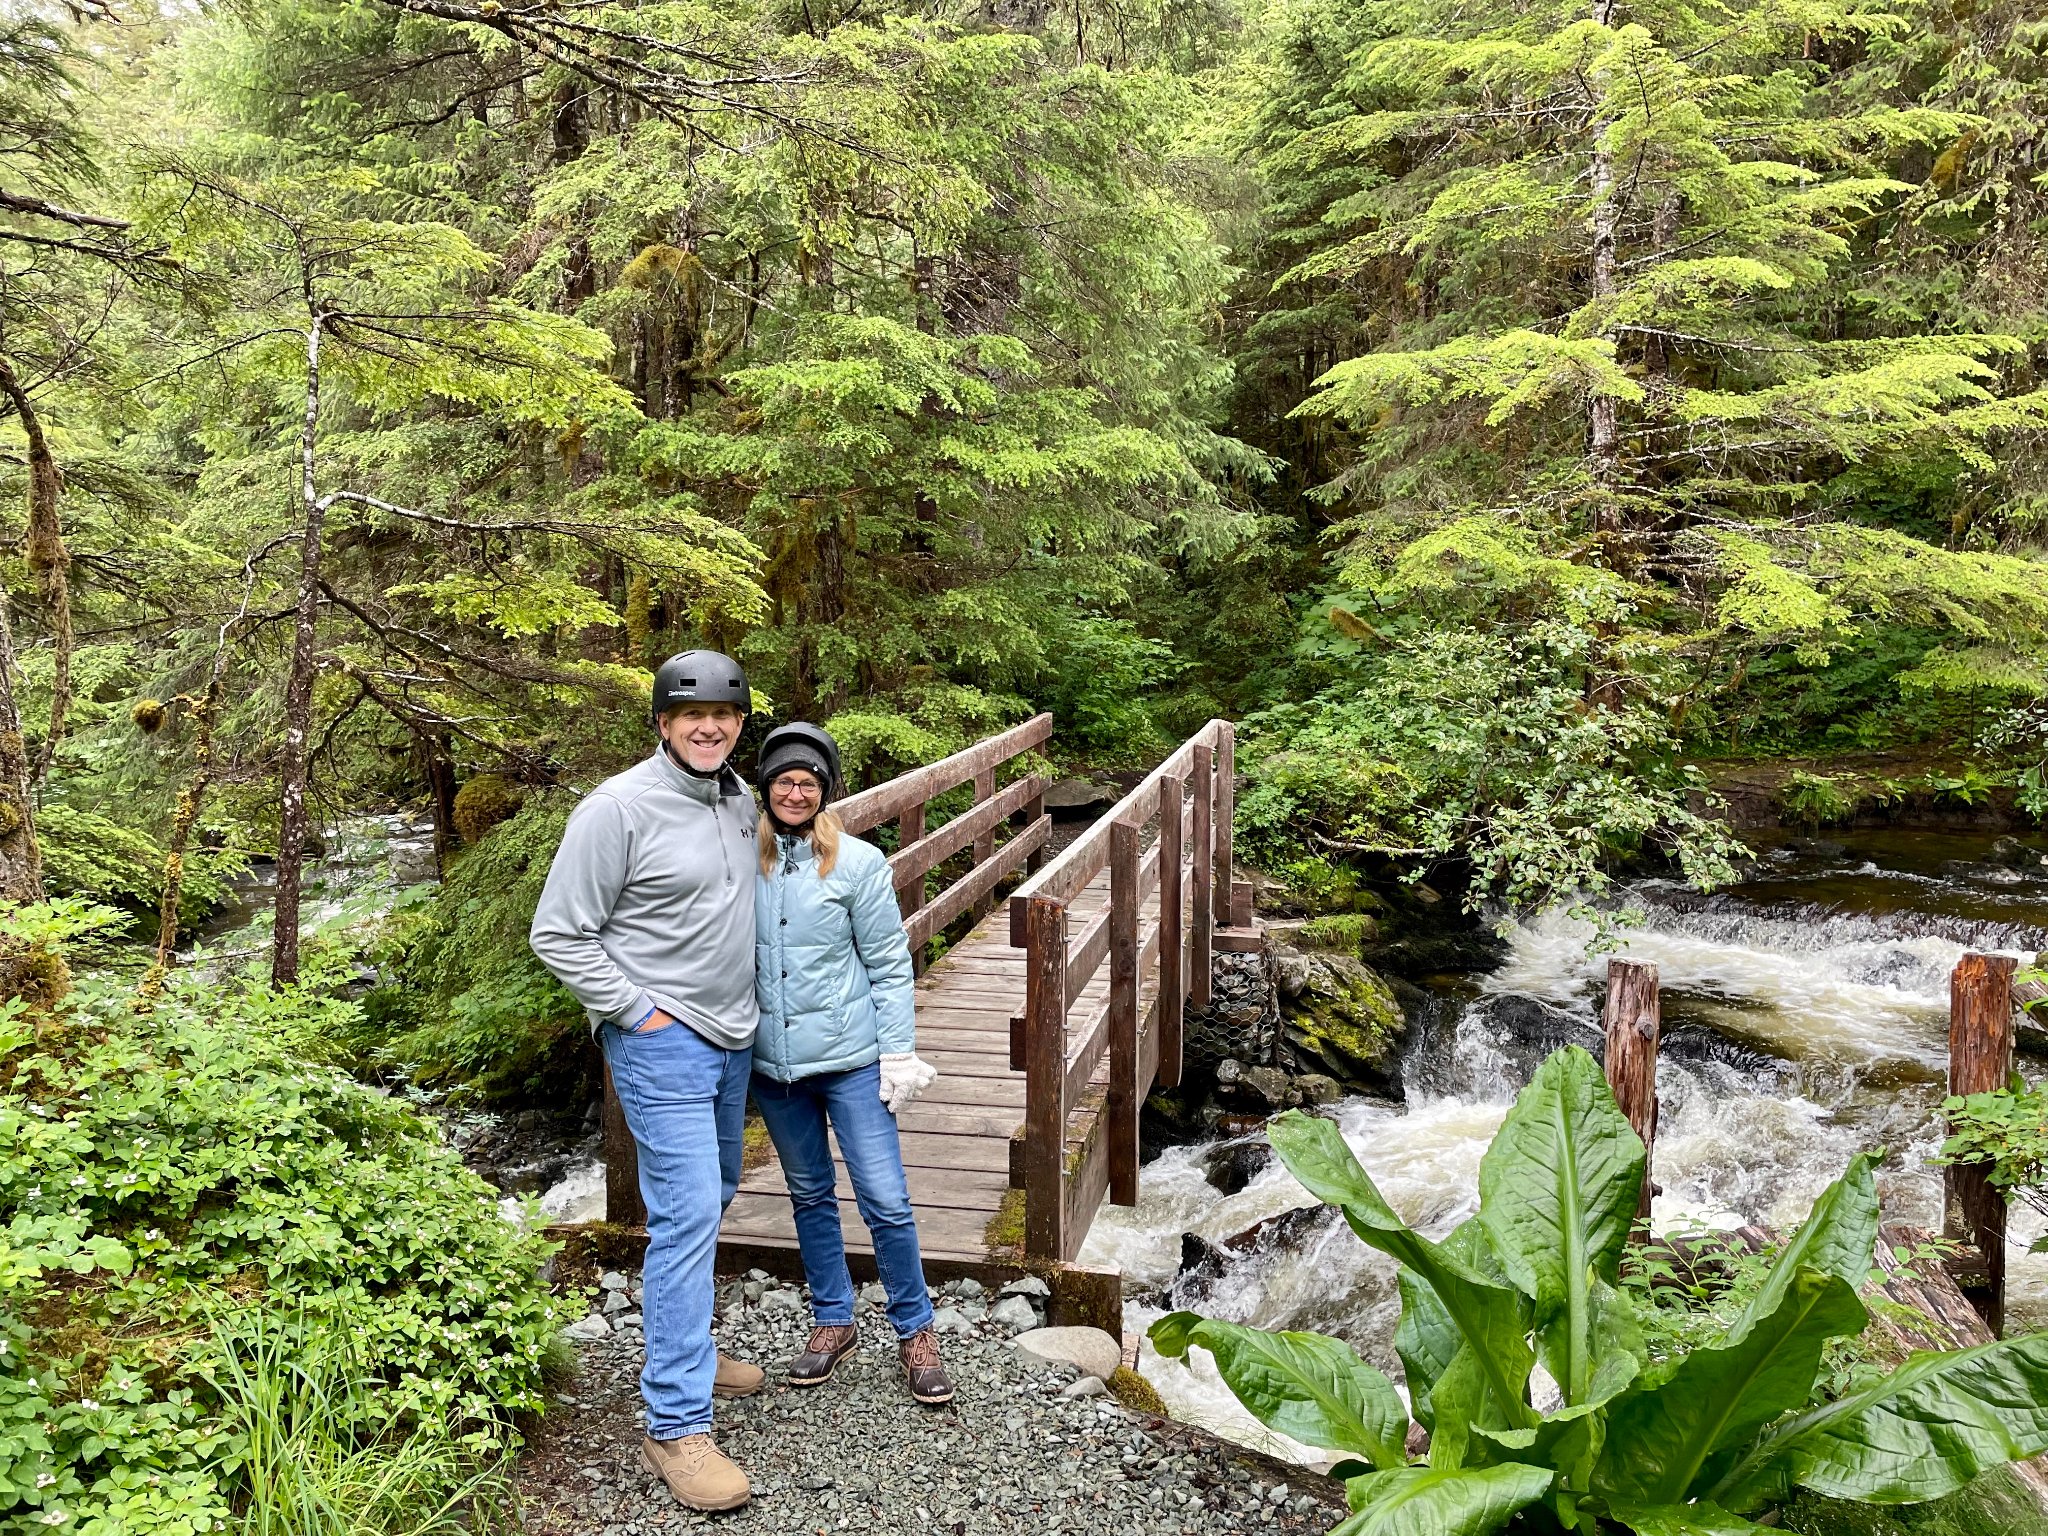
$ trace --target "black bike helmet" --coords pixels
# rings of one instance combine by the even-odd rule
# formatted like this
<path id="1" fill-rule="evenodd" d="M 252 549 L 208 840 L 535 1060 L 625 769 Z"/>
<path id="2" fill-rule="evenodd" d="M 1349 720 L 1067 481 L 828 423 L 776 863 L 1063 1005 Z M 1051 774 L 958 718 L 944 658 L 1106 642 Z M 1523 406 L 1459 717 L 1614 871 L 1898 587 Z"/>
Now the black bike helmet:
<path id="1" fill-rule="evenodd" d="M 751 695 L 746 675 L 738 662 L 722 653 L 701 649 L 680 653 L 667 659 L 656 672 L 652 692 L 651 719 L 658 729 L 663 714 L 685 703 L 724 703 L 734 705 L 744 717 L 750 711 Z"/>
<path id="2" fill-rule="evenodd" d="M 833 737 L 822 728 L 805 722 L 796 722 L 775 728 L 764 740 L 760 749 L 757 781 L 764 795 L 777 776 L 791 768 L 805 769 L 816 777 L 824 790 L 823 799 L 829 801 L 842 788 L 839 751 Z"/>

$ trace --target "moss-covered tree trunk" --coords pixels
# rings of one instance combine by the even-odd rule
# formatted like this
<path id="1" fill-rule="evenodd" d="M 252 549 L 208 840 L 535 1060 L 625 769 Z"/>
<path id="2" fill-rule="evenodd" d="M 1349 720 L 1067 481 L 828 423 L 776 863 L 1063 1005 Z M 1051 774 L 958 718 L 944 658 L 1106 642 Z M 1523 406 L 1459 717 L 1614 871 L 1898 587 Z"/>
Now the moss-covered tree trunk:
<path id="1" fill-rule="evenodd" d="M 17 666 L 13 647 L 8 596 L 0 587 L 0 900 L 30 902 L 42 896 L 40 852 L 36 837 L 29 786 L 29 765 L 14 688 Z"/>
<path id="2" fill-rule="evenodd" d="M 22 427 L 26 441 L 28 474 L 26 562 L 37 583 L 53 644 L 54 660 L 50 713 L 44 743 L 33 764 L 30 780 L 36 784 L 46 777 L 65 728 L 72 691 L 73 628 L 68 578 L 71 559 L 63 536 L 58 507 L 63 482 L 34 404 L 5 352 L 5 337 L 0 335 L 0 391 L 10 403 Z"/>

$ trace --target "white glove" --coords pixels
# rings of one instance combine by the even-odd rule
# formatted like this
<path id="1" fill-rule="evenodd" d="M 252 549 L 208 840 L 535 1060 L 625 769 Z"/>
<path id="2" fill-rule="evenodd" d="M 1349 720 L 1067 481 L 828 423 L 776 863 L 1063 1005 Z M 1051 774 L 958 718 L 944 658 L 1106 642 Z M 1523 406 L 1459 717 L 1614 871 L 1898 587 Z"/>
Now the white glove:
<path id="1" fill-rule="evenodd" d="M 892 1116 L 897 1114 L 938 1076 L 937 1069 L 910 1053 L 883 1054 L 880 1058 L 880 1098 Z"/>

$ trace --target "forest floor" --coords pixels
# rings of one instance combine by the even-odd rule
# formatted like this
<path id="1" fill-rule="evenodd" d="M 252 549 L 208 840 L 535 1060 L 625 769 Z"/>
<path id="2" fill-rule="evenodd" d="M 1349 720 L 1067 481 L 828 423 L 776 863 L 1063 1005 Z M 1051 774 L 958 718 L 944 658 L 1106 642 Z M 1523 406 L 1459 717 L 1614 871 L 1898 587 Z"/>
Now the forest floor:
<path id="1" fill-rule="evenodd" d="M 578 1344 L 579 1369 L 522 1458 L 518 1489 L 528 1536 L 636 1536 L 706 1524 L 769 1536 L 845 1531 L 877 1536 L 915 1532 L 957 1536 L 1169 1536 L 1285 1536 L 1326 1530 L 1344 1511 L 1341 1486 L 1184 1425 L 1131 1411 L 1107 1396 L 1067 1396 L 1079 1372 L 1037 1360 L 1012 1347 L 1003 1329 L 985 1321 L 941 1339 L 959 1394 L 946 1408 L 920 1408 L 905 1390 L 889 1325 L 877 1306 L 861 1303 L 862 1351 L 824 1388 L 791 1389 L 782 1376 L 809 1328 L 801 1292 L 771 1283 L 758 1300 L 740 1300 L 728 1284 L 716 1335 L 723 1350 L 767 1368 L 769 1385 L 754 1397 L 717 1404 L 719 1443 L 753 1478 L 754 1501 L 731 1515 L 703 1515 L 681 1508 L 639 1464 L 641 1342 L 631 1328 Z"/>

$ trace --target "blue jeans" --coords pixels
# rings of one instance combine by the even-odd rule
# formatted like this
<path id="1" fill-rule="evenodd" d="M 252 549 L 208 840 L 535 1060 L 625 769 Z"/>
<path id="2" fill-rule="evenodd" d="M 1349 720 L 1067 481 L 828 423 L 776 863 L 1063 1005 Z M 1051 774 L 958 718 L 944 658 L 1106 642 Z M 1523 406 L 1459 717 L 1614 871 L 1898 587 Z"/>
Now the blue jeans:
<path id="1" fill-rule="evenodd" d="M 715 1255 L 720 1222 L 740 1180 L 746 1095 L 752 1051 L 722 1049 L 680 1021 L 638 1035 L 609 1025 L 598 1032 L 613 1082 L 638 1150 L 638 1170 L 649 1235 L 643 1276 L 646 1355 L 641 1380 L 649 1436 L 662 1441 L 711 1430 L 716 1354 L 712 1336 Z"/>
<path id="2" fill-rule="evenodd" d="M 896 1123 L 879 1096 L 879 1064 L 847 1071 L 817 1074 L 784 1084 L 756 1072 L 751 1090 L 785 1174 L 816 1325 L 841 1326 L 854 1322 L 855 1293 L 846 1263 L 828 1122 L 848 1168 L 858 1209 L 870 1233 L 878 1271 L 888 1297 L 887 1313 L 900 1340 L 929 1327 L 934 1315 L 925 1282 Z"/>

